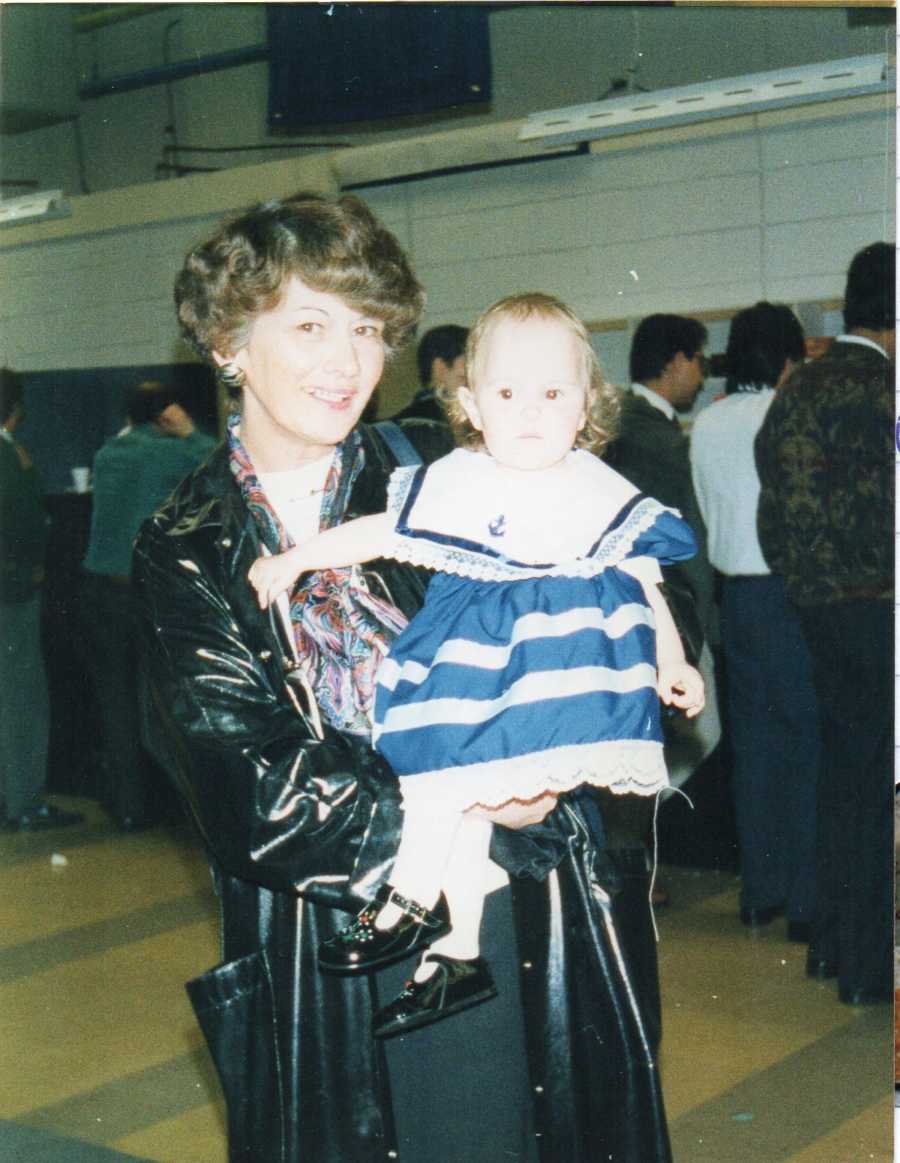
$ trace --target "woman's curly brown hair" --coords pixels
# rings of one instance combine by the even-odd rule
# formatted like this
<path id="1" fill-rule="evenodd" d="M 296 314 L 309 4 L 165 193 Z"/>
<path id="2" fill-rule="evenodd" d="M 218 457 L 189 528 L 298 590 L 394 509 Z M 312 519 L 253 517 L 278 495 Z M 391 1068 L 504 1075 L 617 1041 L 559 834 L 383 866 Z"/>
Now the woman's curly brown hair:
<path id="1" fill-rule="evenodd" d="M 247 342 L 249 329 L 256 316 L 278 305 L 287 279 L 295 275 L 314 291 L 335 294 L 358 310 L 384 322 L 384 343 L 389 356 L 412 337 L 424 305 L 424 293 L 394 235 L 382 226 L 362 200 L 350 195 L 333 198 L 300 192 L 286 200 L 261 203 L 222 223 L 213 236 L 189 251 L 175 285 L 175 303 L 182 334 L 197 353 L 213 364 L 213 352 L 230 357 Z"/>
<path id="2" fill-rule="evenodd" d="M 555 321 L 565 325 L 580 342 L 586 384 L 586 423 L 576 438 L 575 445 L 598 454 L 617 436 L 622 400 L 619 391 L 605 379 L 585 325 L 562 301 L 553 296 L 538 292 L 531 292 L 507 297 L 498 301 L 481 314 L 469 334 L 466 349 L 466 383 L 473 388 L 477 381 L 479 356 L 494 327 L 502 321 L 526 322 L 531 319 Z M 438 388 L 438 394 L 457 442 L 463 447 L 484 448 L 482 434 L 471 423 L 459 398 L 458 389 Z"/>

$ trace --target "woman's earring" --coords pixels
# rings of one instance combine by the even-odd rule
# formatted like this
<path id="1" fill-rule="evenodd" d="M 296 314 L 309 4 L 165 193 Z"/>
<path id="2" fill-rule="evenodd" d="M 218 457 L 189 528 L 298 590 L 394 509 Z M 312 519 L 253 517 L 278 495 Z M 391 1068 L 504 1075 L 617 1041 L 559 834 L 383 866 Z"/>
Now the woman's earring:
<path id="1" fill-rule="evenodd" d="M 238 367 L 234 361 L 227 361 L 217 367 L 216 372 L 217 378 L 224 388 L 230 392 L 236 393 L 241 391 L 245 385 L 246 379 L 244 371 Z"/>

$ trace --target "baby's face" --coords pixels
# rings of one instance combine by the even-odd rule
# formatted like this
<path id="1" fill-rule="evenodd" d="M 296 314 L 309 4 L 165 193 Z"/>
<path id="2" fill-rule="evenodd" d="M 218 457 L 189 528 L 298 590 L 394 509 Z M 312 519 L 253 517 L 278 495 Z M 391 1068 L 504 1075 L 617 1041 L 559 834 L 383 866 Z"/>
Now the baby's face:
<path id="1" fill-rule="evenodd" d="M 482 433 L 487 450 L 502 466 L 527 471 L 546 469 L 560 462 L 569 453 L 586 418 L 587 372 L 580 340 L 566 325 L 553 319 L 531 319 L 524 321 L 500 320 L 485 334 L 476 358 L 472 385 L 461 390 L 460 399 L 472 424 Z"/>

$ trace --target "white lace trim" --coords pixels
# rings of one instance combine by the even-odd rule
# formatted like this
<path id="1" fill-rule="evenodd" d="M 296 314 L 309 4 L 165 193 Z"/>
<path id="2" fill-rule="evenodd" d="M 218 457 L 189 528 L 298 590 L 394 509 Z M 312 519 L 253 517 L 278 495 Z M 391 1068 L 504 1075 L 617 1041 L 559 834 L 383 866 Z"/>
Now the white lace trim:
<path id="1" fill-rule="evenodd" d="M 399 516 L 406 499 L 413 478 L 421 466 L 416 465 L 396 467 L 392 472 L 388 482 L 386 512 L 396 520 Z"/>
<path id="2" fill-rule="evenodd" d="M 399 777 L 404 802 L 434 807 L 438 803 L 453 810 L 464 810 L 477 804 L 486 808 L 498 807 L 512 799 L 531 800 L 544 793 L 561 794 L 585 783 L 621 794 L 653 795 L 669 785 L 662 743 L 642 740 L 615 740 L 564 746 L 524 756 L 431 771 Z"/>
<path id="3" fill-rule="evenodd" d="M 499 582 L 551 576 L 592 577 L 620 564 L 628 558 L 637 539 L 653 525 L 661 514 L 670 513 L 680 518 L 678 511 L 662 505 L 651 497 L 639 501 L 620 526 L 602 537 L 596 551 L 592 556 L 543 567 L 516 564 L 491 558 L 475 550 L 469 550 L 457 545 L 442 545 L 430 539 L 427 532 L 420 540 L 394 531 L 386 555 L 398 561 L 477 580 Z M 393 516 L 398 517 L 405 501 L 411 475 L 416 470 L 401 469 L 393 474 L 389 487 L 388 510 Z M 404 479 L 396 479 L 401 472 Z"/>

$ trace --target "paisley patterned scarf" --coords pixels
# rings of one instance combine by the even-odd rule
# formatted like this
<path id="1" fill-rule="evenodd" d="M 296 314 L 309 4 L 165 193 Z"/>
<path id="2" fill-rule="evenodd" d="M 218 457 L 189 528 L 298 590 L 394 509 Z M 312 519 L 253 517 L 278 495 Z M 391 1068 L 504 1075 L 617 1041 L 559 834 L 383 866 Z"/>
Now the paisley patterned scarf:
<path id="1" fill-rule="evenodd" d="M 335 729 L 361 736 L 370 735 L 375 673 L 396 634 L 406 626 L 406 618 L 395 606 L 370 594 L 355 567 L 323 570 L 301 576 L 290 598 L 290 615 L 298 660 L 313 688 L 321 712 Z M 230 418 L 227 433 L 231 469 L 245 502 L 258 527 L 262 542 L 275 554 L 291 547 L 293 543 L 267 498 L 239 436 L 239 415 Z M 353 431 L 337 448 L 325 484 L 320 514 L 320 531 L 342 523 L 351 491 L 365 460 L 361 437 Z"/>

